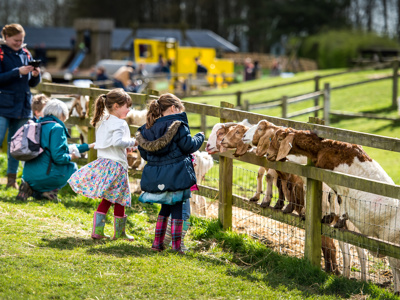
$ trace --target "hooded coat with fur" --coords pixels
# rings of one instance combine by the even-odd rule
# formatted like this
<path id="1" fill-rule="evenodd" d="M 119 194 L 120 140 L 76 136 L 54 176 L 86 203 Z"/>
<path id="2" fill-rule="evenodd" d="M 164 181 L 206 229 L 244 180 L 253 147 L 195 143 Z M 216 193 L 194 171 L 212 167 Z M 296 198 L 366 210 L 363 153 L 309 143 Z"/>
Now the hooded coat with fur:
<path id="1" fill-rule="evenodd" d="M 141 183 L 141 189 L 146 192 L 155 193 L 170 191 L 178 191 L 187 189 L 196 183 L 196 178 L 192 162 L 191 154 L 199 149 L 204 141 L 204 135 L 199 133 L 192 137 L 190 134 L 186 113 L 182 113 L 169 115 L 158 119 L 151 128 L 146 129 L 146 124 L 139 128 L 136 136 L 138 144 L 138 148 L 143 159 L 147 161 L 142 174 Z"/>

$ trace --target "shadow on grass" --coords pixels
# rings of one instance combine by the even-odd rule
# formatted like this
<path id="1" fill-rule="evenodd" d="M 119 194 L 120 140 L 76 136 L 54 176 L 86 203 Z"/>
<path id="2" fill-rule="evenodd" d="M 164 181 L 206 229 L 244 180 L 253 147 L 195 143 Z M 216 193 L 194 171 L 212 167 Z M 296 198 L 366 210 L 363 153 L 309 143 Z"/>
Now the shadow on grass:
<path id="1" fill-rule="evenodd" d="M 115 241 L 107 239 L 98 240 L 79 238 L 69 237 L 64 238 L 60 238 L 50 239 L 44 238 L 38 243 L 40 247 L 45 247 L 57 249 L 62 250 L 73 250 L 77 248 L 84 249 L 87 254 L 100 254 L 111 255 L 117 257 L 144 256 L 157 255 L 158 252 L 151 251 L 150 246 L 146 246 L 133 242 L 123 241 L 121 240 Z"/>
<path id="2" fill-rule="evenodd" d="M 380 288 L 375 284 L 354 280 L 325 273 L 318 267 L 313 266 L 306 260 L 279 254 L 274 252 L 265 245 L 252 239 L 244 234 L 240 234 L 230 231 L 223 231 L 217 220 L 209 221 L 193 217 L 190 219 L 194 225 L 191 237 L 202 242 L 196 247 L 198 252 L 210 250 L 211 254 L 195 256 L 198 259 L 217 264 L 226 264 L 225 259 L 221 259 L 212 254 L 212 249 L 216 244 L 222 249 L 224 253 L 230 253 L 229 257 L 229 261 L 238 267 L 228 268 L 228 275 L 238 277 L 245 278 L 251 281 L 261 281 L 274 288 L 278 288 L 283 286 L 290 290 L 295 289 L 300 290 L 305 296 L 309 296 L 313 294 L 330 295 L 339 295 L 345 297 L 349 297 L 352 295 L 367 294 L 380 299 L 400 299 L 388 291 Z"/>

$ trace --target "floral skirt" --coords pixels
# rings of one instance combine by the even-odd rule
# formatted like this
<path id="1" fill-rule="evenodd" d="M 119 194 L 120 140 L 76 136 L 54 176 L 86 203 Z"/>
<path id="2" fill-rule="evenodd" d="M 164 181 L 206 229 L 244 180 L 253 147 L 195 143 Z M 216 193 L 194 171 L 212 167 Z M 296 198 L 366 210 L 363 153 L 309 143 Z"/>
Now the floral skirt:
<path id="1" fill-rule="evenodd" d="M 131 195 L 128 178 L 128 174 L 121 164 L 112 160 L 103 158 L 100 158 L 86 165 L 74 173 L 72 175 L 68 181 L 71 187 L 75 192 L 83 195 L 89 198 L 97 199 L 98 198 L 107 200 L 113 203 L 117 203 L 123 206 L 131 206 Z"/>

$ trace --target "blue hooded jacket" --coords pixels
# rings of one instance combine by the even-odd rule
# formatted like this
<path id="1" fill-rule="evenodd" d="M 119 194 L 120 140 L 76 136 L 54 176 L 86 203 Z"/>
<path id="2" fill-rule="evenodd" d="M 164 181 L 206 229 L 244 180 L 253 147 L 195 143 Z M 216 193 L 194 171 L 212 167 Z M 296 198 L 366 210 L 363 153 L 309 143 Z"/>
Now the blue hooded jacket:
<path id="1" fill-rule="evenodd" d="M 25 162 L 22 178 L 28 183 L 33 190 L 40 192 L 44 192 L 49 191 L 63 187 L 67 182 L 70 177 L 77 169 L 76 163 L 72 162 L 69 153 L 67 139 L 69 136 L 67 129 L 62 121 L 53 115 L 49 115 L 39 119 L 39 122 L 52 121 L 52 123 L 43 124 L 41 131 L 41 147 L 45 150 L 37 157 L 31 160 Z M 90 150 L 88 144 L 76 145 L 80 153 Z M 49 166 L 50 160 L 52 160 L 50 172 L 47 175 L 47 170 Z"/>
<path id="2" fill-rule="evenodd" d="M 28 55 L 22 48 L 16 51 L 4 44 L 0 46 L 3 53 L 3 59 L 0 63 L 0 116 L 8 118 L 14 118 L 18 119 L 23 118 L 32 118 L 31 103 L 32 97 L 30 87 L 34 87 L 40 83 L 41 75 L 33 77 L 31 72 L 26 75 L 19 75 L 19 67 L 29 64 L 28 61 L 32 60 L 32 55 L 30 59 L 29 59 Z"/>
<path id="3" fill-rule="evenodd" d="M 190 134 L 186 113 L 182 113 L 169 115 L 158 119 L 151 128 L 146 129 L 146 124 L 139 128 L 136 137 L 139 145 L 138 148 L 143 159 L 147 161 L 142 174 L 141 183 L 141 189 L 146 192 L 153 193 L 157 193 L 169 191 L 179 191 L 187 189 L 196 183 L 196 177 L 190 154 L 198 150 L 204 141 L 204 135 L 199 133 L 192 137 Z"/>

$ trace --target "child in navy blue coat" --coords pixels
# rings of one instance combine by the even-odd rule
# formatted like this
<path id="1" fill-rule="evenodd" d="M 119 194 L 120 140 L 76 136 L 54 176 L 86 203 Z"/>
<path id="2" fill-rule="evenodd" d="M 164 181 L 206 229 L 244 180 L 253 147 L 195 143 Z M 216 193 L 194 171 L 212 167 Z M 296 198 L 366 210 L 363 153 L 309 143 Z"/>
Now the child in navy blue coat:
<path id="1" fill-rule="evenodd" d="M 191 154 L 199 149 L 204 140 L 204 133 L 198 133 L 192 137 L 190 133 L 187 117 L 182 102 L 173 94 L 163 94 L 158 99 L 151 102 L 148 109 L 146 124 L 139 128 L 136 136 L 139 150 L 141 155 L 147 162 L 142 174 L 141 188 L 144 192 L 139 199 L 143 203 L 158 203 L 162 204 L 161 210 L 158 217 L 155 232 L 155 238 L 151 250 L 160 251 L 164 250 L 164 239 L 169 217 L 171 217 L 172 250 L 181 253 L 181 238 L 183 221 L 182 216 L 182 204 L 191 197 L 190 188 L 197 182 Z"/>

